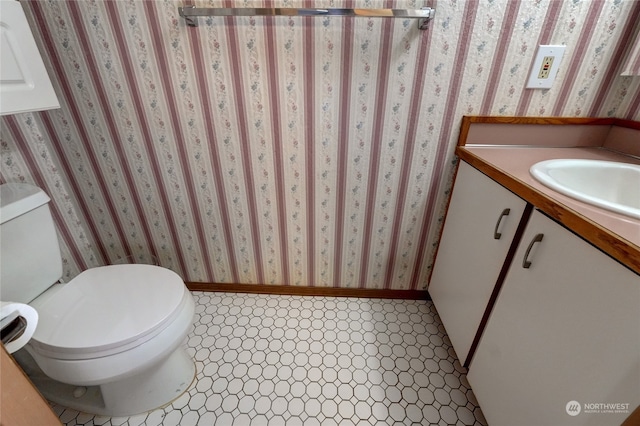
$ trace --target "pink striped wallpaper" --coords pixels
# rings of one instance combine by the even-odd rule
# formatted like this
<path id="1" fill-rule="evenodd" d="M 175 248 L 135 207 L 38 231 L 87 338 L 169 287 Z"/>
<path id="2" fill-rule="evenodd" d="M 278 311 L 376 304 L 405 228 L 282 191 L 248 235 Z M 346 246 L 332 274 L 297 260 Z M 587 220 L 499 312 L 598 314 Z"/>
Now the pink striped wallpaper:
<path id="1" fill-rule="evenodd" d="M 57 110 L 1 118 L 1 181 L 32 181 L 49 192 L 61 242 L 67 280 L 85 268 L 132 256 L 142 259 L 152 256 L 190 281 L 404 289 L 425 289 L 455 160 L 453 152 L 462 115 L 603 116 L 640 120 L 640 81 L 619 75 L 623 56 L 640 16 L 640 3 L 628 0 L 612 1 L 535 0 L 430 1 L 437 13 L 428 31 L 418 31 L 416 21 L 334 17 L 314 18 L 201 18 L 199 28 L 187 28 L 176 12 L 182 1 L 38 1 L 22 1 L 63 107 Z M 542 92 L 523 89 L 538 44 L 567 44 L 567 50 L 554 88 Z M 224 2 L 195 1 L 197 6 L 421 7 L 414 1 Z"/>
<path id="2" fill-rule="evenodd" d="M 637 25 L 635 39 L 632 39 L 629 44 L 629 49 L 622 70 L 621 75 L 626 76 L 640 76 L 640 25 Z"/>

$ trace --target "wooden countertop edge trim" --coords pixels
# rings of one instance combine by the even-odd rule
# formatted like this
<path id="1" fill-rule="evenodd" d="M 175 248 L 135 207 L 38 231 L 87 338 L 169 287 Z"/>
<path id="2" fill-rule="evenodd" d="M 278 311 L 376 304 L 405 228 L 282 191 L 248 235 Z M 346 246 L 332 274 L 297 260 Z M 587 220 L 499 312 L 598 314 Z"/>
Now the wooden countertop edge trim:
<path id="1" fill-rule="evenodd" d="M 467 127 L 467 131 L 471 123 L 516 124 L 542 124 L 565 125 L 619 125 L 625 127 L 629 127 L 636 123 L 632 121 L 612 118 L 595 118 L 573 117 L 532 117 L 510 116 L 463 116 L 462 128 Z M 466 138 L 459 137 L 459 145 L 463 145 Z"/>
<path id="2" fill-rule="evenodd" d="M 530 125 L 534 124 L 539 125 L 600 125 L 625 127 L 640 130 L 640 122 L 622 119 L 612 118 L 595 118 L 573 117 L 532 117 L 510 116 L 462 116 L 460 131 L 457 144 L 458 147 L 465 146 L 471 125 L 475 123 L 486 124 L 513 124 Z"/>
<path id="3" fill-rule="evenodd" d="M 501 170 L 493 166 L 461 146 L 457 146 L 456 154 L 460 158 L 522 198 L 586 240 L 635 272 L 640 274 L 640 250 L 625 239 L 574 211 L 566 207 L 557 201 Z"/>

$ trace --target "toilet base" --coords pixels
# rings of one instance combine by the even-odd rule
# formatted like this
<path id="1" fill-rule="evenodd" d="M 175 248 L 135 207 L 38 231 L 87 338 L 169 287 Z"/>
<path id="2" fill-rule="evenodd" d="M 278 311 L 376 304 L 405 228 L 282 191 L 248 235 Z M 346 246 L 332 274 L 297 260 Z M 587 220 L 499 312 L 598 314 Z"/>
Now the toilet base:
<path id="1" fill-rule="evenodd" d="M 113 417 L 130 416 L 153 410 L 169 404 L 184 393 L 190 386 L 195 378 L 195 363 L 181 346 L 171 354 L 166 360 L 140 373 L 122 380 L 97 386 L 77 386 L 59 382 L 47 376 L 41 370 L 30 355 L 26 351 L 20 350 L 16 358 L 27 374 L 46 399 L 63 406 L 87 413 Z"/>

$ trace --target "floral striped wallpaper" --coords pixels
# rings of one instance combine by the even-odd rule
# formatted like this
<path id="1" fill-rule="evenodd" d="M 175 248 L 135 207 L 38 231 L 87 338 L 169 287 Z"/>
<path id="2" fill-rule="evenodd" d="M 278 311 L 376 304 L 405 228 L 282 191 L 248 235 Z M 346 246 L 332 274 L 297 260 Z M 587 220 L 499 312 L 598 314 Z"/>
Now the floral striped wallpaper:
<path id="1" fill-rule="evenodd" d="M 622 69 L 621 75 L 626 76 L 640 76 L 640 25 L 637 25 L 635 38 L 630 40 L 629 45 L 629 50 Z"/>
<path id="2" fill-rule="evenodd" d="M 201 18 L 199 28 L 187 28 L 176 10 L 184 1 L 22 1 L 63 108 L 1 118 L 2 182 L 30 181 L 49 192 L 61 241 L 67 280 L 86 268 L 132 256 L 143 259 L 152 255 L 189 281 L 403 289 L 425 289 L 453 169 L 453 152 L 462 115 L 601 116 L 640 119 L 640 79 L 618 76 L 626 47 L 640 18 L 640 2 L 627 0 L 591 1 L 440 0 L 427 2 L 437 11 L 428 31 L 418 31 L 416 22 L 408 19 L 279 17 Z M 555 86 L 540 92 L 523 88 L 538 44 L 568 45 Z M 401 0 L 244 2 L 197 0 L 196 6 L 422 7 L 422 3 Z"/>

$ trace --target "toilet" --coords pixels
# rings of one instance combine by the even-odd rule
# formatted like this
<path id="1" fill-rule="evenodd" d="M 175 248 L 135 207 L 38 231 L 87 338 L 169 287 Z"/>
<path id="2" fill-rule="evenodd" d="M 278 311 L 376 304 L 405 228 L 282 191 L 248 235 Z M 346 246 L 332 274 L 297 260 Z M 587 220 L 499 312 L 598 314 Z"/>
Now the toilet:
<path id="1" fill-rule="evenodd" d="M 9 183 L 0 185 L 0 296 L 4 301 L 27 303 L 37 310 L 39 318 L 35 333 L 25 348 L 14 354 L 35 385 L 46 398 L 61 405 L 89 413 L 108 416 L 128 416 L 145 412 L 168 404 L 188 389 L 195 377 L 195 364 L 184 348 L 184 341 L 193 324 L 195 303 L 182 279 L 174 272 L 158 266 L 134 264 L 97 267 L 86 270 L 67 283 L 59 283 L 62 273 L 62 265 L 57 236 L 48 203 L 50 199 L 41 189 L 29 184 Z"/>

